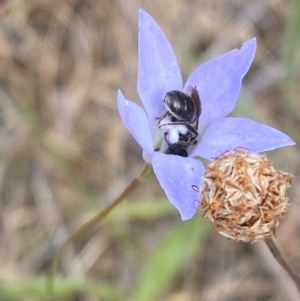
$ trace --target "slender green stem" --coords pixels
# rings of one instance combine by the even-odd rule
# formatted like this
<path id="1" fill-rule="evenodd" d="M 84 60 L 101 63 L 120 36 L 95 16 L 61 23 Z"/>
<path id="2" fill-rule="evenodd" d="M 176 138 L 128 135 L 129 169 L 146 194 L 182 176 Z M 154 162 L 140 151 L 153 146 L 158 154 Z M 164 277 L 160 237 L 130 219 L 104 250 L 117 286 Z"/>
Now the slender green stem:
<path id="1" fill-rule="evenodd" d="M 300 280 L 299 276 L 292 268 L 288 263 L 283 257 L 281 253 L 275 244 L 272 238 L 272 237 L 269 238 L 264 240 L 268 248 L 276 260 L 282 267 L 287 273 L 290 277 L 296 286 L 300 294 Z"/>
<path id="2" fill-rule="evenodd" d="M 97 215 L 77 229 L 73 234 L 71 234 L 55 253 L 50 263 L 48 280 L 47 285 L 49 293 L 53 293 L 53 283 L 54 275 L 57 263 L 58 260 L 64 251 L 67 246 L 72 242 L 76 240 L 84 234 L 96 227 L 99 223 L 103 221 L 106 216 L 118 205 L 124 200 L 136 189 L 140 182 L 144 180 L 146 177 L 152 173 L 152 169 L 150 169 L 149 165 L 145 164 L 142 168 L 140 172 L 123 191 L 116 199 Z"/>

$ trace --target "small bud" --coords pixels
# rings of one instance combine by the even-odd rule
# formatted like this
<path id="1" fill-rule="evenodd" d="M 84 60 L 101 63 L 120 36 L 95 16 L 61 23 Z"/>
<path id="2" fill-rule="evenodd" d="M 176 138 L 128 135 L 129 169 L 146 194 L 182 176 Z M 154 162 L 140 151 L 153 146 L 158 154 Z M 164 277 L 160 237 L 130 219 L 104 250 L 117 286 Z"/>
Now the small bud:
<path id="1" fill-rule="evenodd" d="M 291 185 L 293 175 L 275 170 L 270 161 L 264 156 L 255 153 L 251 153 L 241 148 L 237 148 L 232 151 L 223 154 L 209 163 L 206 171 L 204 174 L 201 189 L 201 208 L 204 212 L 203 217 L 210 220 L 216 230 L 221 234 L 229 238 L 237 241 L 252 242 L 270 237 L 275 232 L 280 220 L 286 215 L 290 204 L 286 195 L 286 189 Z"/>

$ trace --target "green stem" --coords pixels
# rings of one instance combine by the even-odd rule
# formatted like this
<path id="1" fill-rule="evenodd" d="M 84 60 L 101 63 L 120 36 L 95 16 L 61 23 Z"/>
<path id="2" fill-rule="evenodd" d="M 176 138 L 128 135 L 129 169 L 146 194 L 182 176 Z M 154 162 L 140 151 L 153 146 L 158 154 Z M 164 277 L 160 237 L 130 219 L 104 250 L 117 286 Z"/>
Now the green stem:
<path id="1" fill-rule="evenodd" d="M 276 260 L 287 273 L 290 277 L 296 286 L 300 294 L 300 280 L 299 276 L 292 268 L 288 263 L 283 257 L 281 253 L 275 244 L 272 238 L 272 237 L 269 238 L 264 240 L 268 248 Z"/>
<path id="2" fill-rule="evenodd" d="M 148 164 L 144 164 L 140 172 L 123 191 L 114 201 L 98 214 L 90 220 L 84 224 L 71 234 L 55 253 L 50 263 L 48 280 L 47 286 L 49 293 L 53 293 L 53 283 L 54 275 L 57 263 L 58 260 L 64 251 L 67 246 L 72 242 L 76 240 L 84 234 L 99 225 L 110 212 L 133 192 L 142 181 L 152 173 L 152 169 L 150 168 Z"/>

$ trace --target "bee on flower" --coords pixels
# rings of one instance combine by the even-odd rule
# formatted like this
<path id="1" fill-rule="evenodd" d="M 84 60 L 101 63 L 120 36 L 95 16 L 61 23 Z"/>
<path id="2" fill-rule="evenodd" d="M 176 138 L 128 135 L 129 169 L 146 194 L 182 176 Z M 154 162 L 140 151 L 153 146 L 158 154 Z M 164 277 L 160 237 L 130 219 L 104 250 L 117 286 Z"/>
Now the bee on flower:
<path id="1" fill-rule="evenodd" d="M 140 10 L 139 17 L 139 33 L 138 46 L 139 58 L 137 84 L 137 88 L 143 107 L 125 98 L 119 89 L 117 98 L 119 113 L 125 125 L 143 150 L 143 159 L 152 166 L 155 174 L 168 199 L 178 210 L 183 221 L 192 218 L 197 209 L 194 204 L 194 200 L 198 198 L 198 194 L 192 187 L 201 187 L 202 176 L 205 171 L 204 165 L 198 158 L 210 159 L 237 147 L 247 148 L 251 152 L 259 152 L 271 150 L 281 147 L 294 144 L 293 140 L 285 134 L 271 127 L 256 122 L 250 119 L 226 117 L 233 109 L 241 88 L 243 78 L 247 72 L 253 60 L 256 49 L 256 38 L 245 42 L 239 49 L 235 49 L 224 54 L 197 67 L 190 75 L 184 84 L 179 66 L 173 49 L 159 26 L 147 12 Z"/>

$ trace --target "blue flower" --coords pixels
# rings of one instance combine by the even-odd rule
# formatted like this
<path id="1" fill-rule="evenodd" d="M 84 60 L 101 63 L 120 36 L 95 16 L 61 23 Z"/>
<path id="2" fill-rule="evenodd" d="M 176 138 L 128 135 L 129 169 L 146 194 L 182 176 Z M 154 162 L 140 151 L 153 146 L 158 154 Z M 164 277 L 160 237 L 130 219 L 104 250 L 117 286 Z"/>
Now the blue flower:
<path id="1" fill-rule="evenodd" d="M 192 72 L 183 87 L 182 76 L 173 50 L 161 29 L 149 14 L 140 9 L 139 18 L 139 40 L 138 45 L 139 57 L 137 89 L 144 108 L 131 101 L 125 99 L 121 91 L 118 91 L 118 106 L 121 117 L 125 125 L 143 150 L 143 156 L 147 163 L 151 163 L 157 178 L 171 203 L 179 210 L 182 220 L 190 219 L 196 211 L 194 200 L 198 198 L 198 193 L 193 187 L 201 187 L 201 178 L 205 168 L 200 160 L 194 158 L 198 156 L 208 159 L 215 157 L 226 151 L 239 147 L 245 148 L 251 152 L 259 152 L 271 150 L 281 147 L 295 144 L 293 140 L 283 133 L 271 127 L 256 122 L 250 119 L 225 117 L 232 111 L 241 88 L 242 79 L 247 72 L 252 62 L 256 48 L 256 39 L 254 38 L 244 43 L 242 47 L 231 51 L 201 65 Z M 163 100 L 165 95 L 168 91 L 177 90 L 186 91 L 189 87 L 196 87 L 200 96 L 202 107 L 202 112 L 199 119 L 198 130 L 199 135 L 197 143 L 190 152 L 188 157 L 166 154 L 159 151 L 165 143 L 164 133 L 158 128 L 157 119 L 165 114 L 167 110 Z"/>

